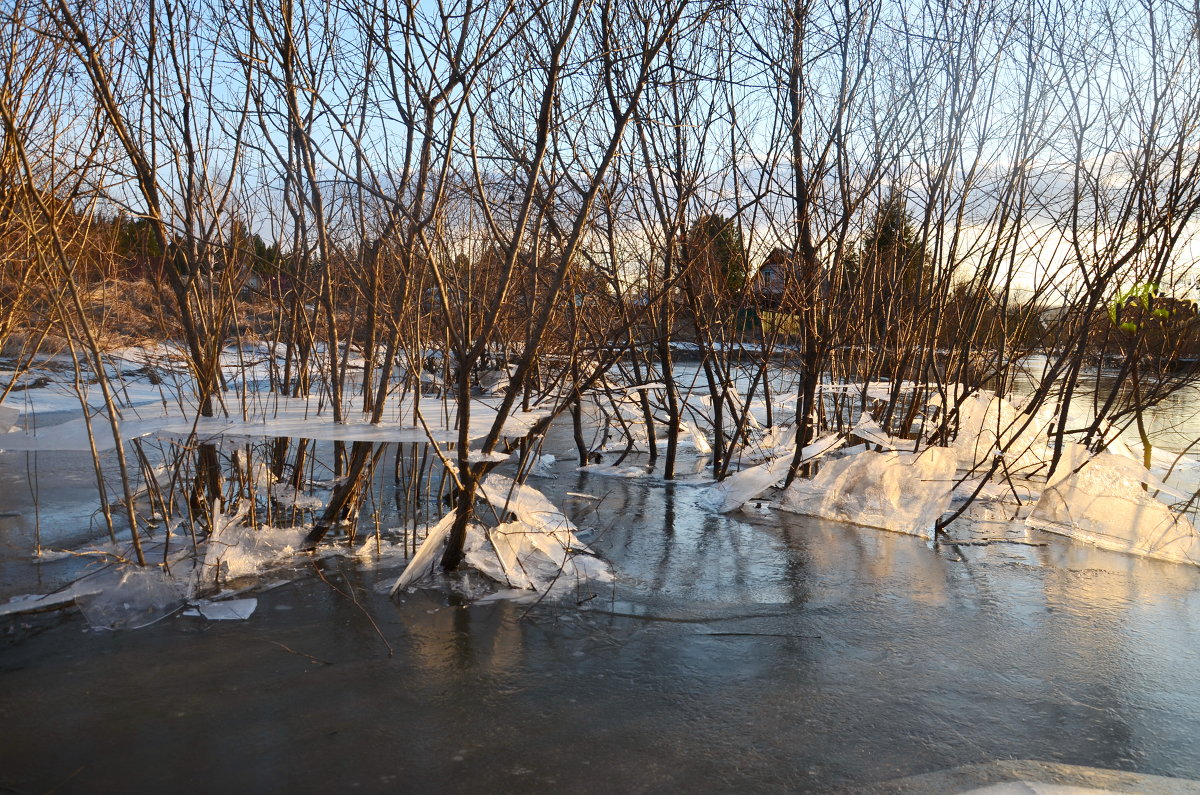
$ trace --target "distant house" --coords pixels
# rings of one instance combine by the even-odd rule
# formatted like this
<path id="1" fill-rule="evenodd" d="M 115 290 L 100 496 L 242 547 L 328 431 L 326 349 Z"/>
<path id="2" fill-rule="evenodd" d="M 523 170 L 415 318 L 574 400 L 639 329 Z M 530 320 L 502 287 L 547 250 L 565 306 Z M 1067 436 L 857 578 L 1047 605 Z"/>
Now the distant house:
<path id="1" fill-rule="evenodd" d="M 777 309 L 786 303 L 795 308 L 807 293 L 803 271 L 798 258 L 794 253 L 782 248 L 775 248 L 766 257 L 751 282 L 751 295 L 755 304 L 762 308 Z M 822 268 L 812 299 L 817 299 L 828 296 L 830 289 L 829 274 Z"/>
<path id="2" fill-rule="evenodd" d="M 788 292 L 795 290 L 801 279 L 801 273 L 798 262 L 791 252 L 781 248 L 775 248 L 767 256 L 751 282 L 751 291 L 757 303 L 777 306 Z"/>

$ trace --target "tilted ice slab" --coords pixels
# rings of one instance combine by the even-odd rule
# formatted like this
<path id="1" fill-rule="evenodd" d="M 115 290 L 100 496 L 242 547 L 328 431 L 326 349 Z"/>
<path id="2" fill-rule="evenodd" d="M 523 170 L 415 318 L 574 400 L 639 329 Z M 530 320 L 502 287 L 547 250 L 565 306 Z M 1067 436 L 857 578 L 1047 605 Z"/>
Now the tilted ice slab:
<path id="1" fill-rule="evenodd" d="M 959 406 L 958 432 L 952 446 L 963 466 L 976 468 L 988 465 L 996 454 L 1002 451 L 1008 474 L 1031 473 L 1045 465 L 1049 459 L 1046 431 L 1052 419 L 1053 408 L 1045 405 L 1031 417 L 1023 413 L 1009 401 L 985 390 L 965 399 Z"/>
<path id="2" fill-rule="evenodd" d="M 919 453 L 865 451 L 826 463 L 812 480 L 796 480 L 785 492 L 779 508 L 793 512 L 931 538 L 934 524 L 949 507 L 958 458 L 949 448 L 930 447 Z"/>
<path id="3" fill-rule="evenodd" d="M 497 582 L 516 589 L 550 592 L 586 582 L 609 582 L 614 578 L 611 568 L 575 536 L 575 525 L 538 490 L 493 472 L 480 486 L 480 495 L 505 521 L 491 528 L 473 522 L 468 525 L 464 551 L 466 563 Z M 433 574 L 445 548 L 454 519 L 454 512 L 448 514 L 429 530 L 426 538 L 391 590 L 392 594 L 418 584 Z"/>
<path id="4" fill-rule="evenodd" d="M 1191 522 L 1174 512 L 1153 495 L 1163 484 L 1135 461 L 1110 453 L 1101 453 L 1089 459 L 1077 444 L 1066 450 L 1059 468 L 1044 490 L 1027 522 L 1030 526 L 1090 543 L 1102 548 L 1169 561 L 1200 565 L 1200 534 Z"/>
<path id="5" fill-rule="evenodd" d="M 497 512 L 511 512 L 512 520 L 491 528 L 476 526 L 469 531 L 466 558 L 468 563 L 499 582 L 515 587 L 545 592 L 557 586 L 572 585 L 586 581 L 607 582 L 613 579 L 612 569 L 576 537 L 574 524 L 538 490 L 493 472 L 481 485 L 482 495 Z"/>
<path id="6" fill-rule="evenodd" d="M 753 500 L 785 478 L 793 458 L 793 452 L 786 452 L 766 462 L 737 472 L 705 491 L 700 501 L 708 507 L 719 512 L 726 512 L 736 510 L 749 501 Z M 804 448 L 801 460 L 808 461 L 817 458 L 840 444 L 842 438 L 837 434 L 830 434 L 815 441 Z"/>
<path id="7" fill-rule="evenodd" d="M 866 414 L 852 429 L 851 433 L 874 445 L 878 445 L 886 450 L 912 450 L 919 442 L 915 440 L 909 440 L 893 436 L 887 432 Z"/>

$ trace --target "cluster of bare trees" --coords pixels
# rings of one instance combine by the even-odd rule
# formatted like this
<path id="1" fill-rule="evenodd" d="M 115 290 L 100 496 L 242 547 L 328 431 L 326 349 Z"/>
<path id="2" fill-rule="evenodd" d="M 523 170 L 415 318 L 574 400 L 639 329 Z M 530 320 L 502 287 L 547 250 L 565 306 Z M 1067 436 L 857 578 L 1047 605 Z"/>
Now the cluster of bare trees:
<path id="1" fill-rule="evenodd" d="M 105 341 L 121 317 L 97 311 L 95 284 L 149 279 L 160 304 L 144 333 L 181 343 L 201 417 L 239 413 L 221 355 L 252 334 L 280 356 L 264 389 L 287 396 L 326 395 L 334 420 L 382 422 L 399 399 L 435 387 L 453 409 L 457 439 L 395 459 L 438 461 L 457 520 L 444 563 L 457 564 L 479 484 L 500 453 L 519 451 L 526 467 L 555 417 L 572 415 L 581 461 L 595 454 L 584 424 L 614 383 L 657 386 L 635 392 L 651 462 L 674 478 L 686 409 L 678 376 L 681 349 L 696 359 L 711 408 L 712 469 L 720 477 L 736 468 L 748 433 L 748 406 L 791 375 L 798 446 L 791 476 L 804 475 L 799 452 L 823 426 L 839 427 L 866 407 L 867 394 L 823 393 L 825 383 L 885 381 L 896 389 L 876 414 L 889 432 L 953 435 L 955 383 L 1007 392 L 1022 356 L 1048 354 L 1027 411 L 1061 400 L 1060 443 L 1069 404 L 1098 356 L 1118 356 L 1122 375 L 1099 390 L 1089 440 L 1191 378 L 1180 360 L 1193 338 L 1191 237 L 1200 200 L 1200 39 L 1196 9 L 1173 3 L 1022 2 L 745 0 L 354 2 L 335 0 L 14 0 L 0 28 L 4 80 L 0 95 L 0 343 L 23 369 L 47 333 L 66 342 L 81 373 L 99 373 L 104 428 L 116 437 L 124 514 L 137 530 L 136 462 L 124 458 L 118 398 L 106 383 Z M 199 530 L 226 501 L 250 498 L 250 457 L 299 489 L 317 457 L 311 440 L 283 437 L 235 459 L 211 443 L 177 446 L 172 482 Z M 343 522 L 352 530 L 387 448 L 377 440 L 337 442 L 328 460 L 335 486 L 308 539 L 314 544 Z M 491 426 L 471 437 L 481 374 L 503 372 Z M 1133 285 L 1157 285 L 1142 322 L 1111 309 Z M 942 394 L 947 411 L 927 419 L 905 381 Z M 545 413 L 520 439 L 505 434 L 506 419 L 536 405 Z M 754 271 L 768 258 L 776 264 L 775 288 L 765 292 Z"/>

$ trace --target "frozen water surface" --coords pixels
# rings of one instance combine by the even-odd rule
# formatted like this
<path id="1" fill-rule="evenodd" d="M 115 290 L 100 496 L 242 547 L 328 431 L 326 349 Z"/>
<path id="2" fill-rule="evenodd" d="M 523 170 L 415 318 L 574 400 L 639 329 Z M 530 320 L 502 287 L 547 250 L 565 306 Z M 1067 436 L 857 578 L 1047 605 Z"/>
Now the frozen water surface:
<path id="1" fill-rule="evenodd" d="M 8 637 L 0 654 L 1 786 L 18 791 L 531 791 L 766 791 L 850 788 L 1000 760 L 1026 759 L 1200 779 L 1200 569 L 1099 550 L 1031 529 L 1026 544 L 938 547 L 920 538 L 790 514 L 719 514 L 704 506 L 701 486 L 575 474 L 565 462 L 558 478 L 538 484 L 619 575 L 613 583 L 589 583 L 565 602 L 500 599 L 465 607 L 480 575 L 387 599 L 398 567 L 362 567 L 349 557 L 313 560 L 290 583 L 256 594 L 258 608 L 245 620 L 223 621 L 173 614 L 137 632 L 93 632 L 77 613 L 5 618 Z"/>

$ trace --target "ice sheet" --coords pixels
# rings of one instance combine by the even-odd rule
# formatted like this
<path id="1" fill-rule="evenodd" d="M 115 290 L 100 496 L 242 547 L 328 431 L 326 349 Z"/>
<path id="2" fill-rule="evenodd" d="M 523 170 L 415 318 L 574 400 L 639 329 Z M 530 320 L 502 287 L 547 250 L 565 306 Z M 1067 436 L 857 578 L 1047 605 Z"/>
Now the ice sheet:
<path id="1" fill-rule="evenodd" d="M 325 397 L 287 398 L 274 395 L 253 395 L 245 405 L 239 393 L 231 392 L 218 396 L 218 404 L 228 406 L 235 417 L 199 417 L 195 405 L 156 405 L 122 409 L 119 424 L 123 441 L 152 435 L 187 436 L 194 432 L 201 441 L 226 437 L 249 438 L 305 438 L 321 441 L 424 442 L 431 439 L 439 443 L 457 441 L 456 420 L 452 402 L 448 418 L 441 401 L 413 396 L 393 404 L 380 424 L 361 419 L 335 422 Z M 32 432 L 17 427 L 0 436 L 0 447 L 11 451 L 52 450 L 87 452 L 90 448 L 87 427 L 82 417 L 64 423 L 38 428 Z M 493 400 L 472 400 L 469 438 L 482 438 L 490 429 L 497 415 Z M 503 434 L 514 437 L 524 436 L 550 409 L 536 407 L 530 410 L 513 412 L 504 423 Z M 103 451 L 115 447 L 106 416 L 102 412 L 91 420 L 97 449 Z M 413 418 L 420 409 L 424 425 Z"/>

